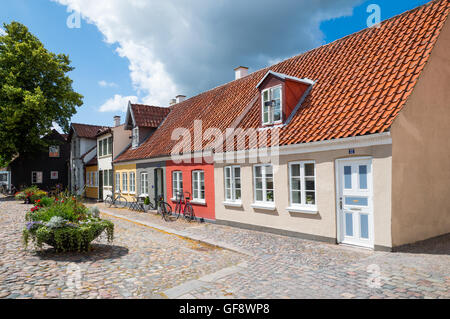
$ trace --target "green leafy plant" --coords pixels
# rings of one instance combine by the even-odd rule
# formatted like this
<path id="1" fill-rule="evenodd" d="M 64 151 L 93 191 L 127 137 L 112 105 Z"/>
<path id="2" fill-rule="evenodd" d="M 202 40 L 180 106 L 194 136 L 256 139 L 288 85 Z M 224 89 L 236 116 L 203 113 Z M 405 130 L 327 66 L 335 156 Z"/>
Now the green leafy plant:
<path id="1" fill-rule="evenodd" d="M 144 205 L 150 205 L 150 198 L 147 196 L 144 200 Z"/>
<path id="2" fill-rule="evenodd" d="M 106 232 L 108 242 L 112 242 L 114 235 L 114 224 L 109 221 L 98 218 L 98 209 L 89 209 L 72 197 L 65 197 L 63 198 L 57 198 L 51 203 L 46 199 L 43 201 L 50 206 L 39 205 L 42 200 L 26 214 L 26 219 L 27 223 L 22 234 L 23 242 L 26 248 L 31 239 L 37 248 L 42 248 L 44 243 L 54 247 L 56 251 L 60 252 L 71 251 L 86 251 L 90 250 L 90 243 L 104 232 Z"/>

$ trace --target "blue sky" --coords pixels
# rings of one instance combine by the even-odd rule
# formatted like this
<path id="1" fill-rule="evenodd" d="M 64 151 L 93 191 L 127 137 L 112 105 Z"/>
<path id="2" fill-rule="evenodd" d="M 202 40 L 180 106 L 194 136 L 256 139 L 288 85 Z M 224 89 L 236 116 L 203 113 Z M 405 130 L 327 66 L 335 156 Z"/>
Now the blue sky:
<path id="1" fill-rule="evenodd" d="M 428 2 L 428 0 L 364 1 L 353 0 L 329 1 L 325 0 L 307 1 L 309 11 L 303 16 L 288 12 L 303 11 L 298 5 L 301 1 L 278 3 L 281 11 L 273 13 L 269 20 L 281 28 L 266 32 L 267 36 L 260 38 L 261 26 L 258 16 L 236 17 L 236 8 L 225 3 L 221 3 L 215 7 L 180 8 L 185 4 L 179 2 L 172 5 L 152 2 L 151 12 L 155 14 L 153 20 L 149 14 L 144 15 L 146 8 L 145 0 L 132 0 L 136 7 L 124 6 L 125 1 L 114 0 L 118 3 L 107 10 L 100 10 L 102 2 L 98 0 L 96 8 L 83 0 L 14 0 L 2 5 L 0 13 L 0 23 L 18 21 L 26 25 L 45 45 L 51 52 L 68 54 L 75 69 L 70 75 L 74 82 L 74 89 L 85 96 L 84 103 L 72 120 L 76 122 L 104 125 L 112 125 L 114 115 L 122 115 L 128 97 L 133 97 L 136 101 L 167 106 L 170 97 L 180 94 L 191 96 L 234 79 L 233 67 L 243 64 L 249 66 L 252 71 L 288 57 L 340 38 L 365 28 L 368 15 L 366 9 L 369 4 L 378 4 L 381 9 L 381 20 L 386 19 Z M 75 6 L 83 15 L 80 28 L 69 29 L 65 22 L 70 14 L 67 9 Z M 278 36 L 285 26 L 293 31 L 282 38 Z M 160 16 L 165 17 L 163 22 L 156 20 Z M 277 23 L 275 16 L 284 22 Z M 172 22 L 169 17 L 177 16 Z M 173 27 L 181 24 L 182 28 Z M 255 42 L 248 40 L 258 38 Z"/>

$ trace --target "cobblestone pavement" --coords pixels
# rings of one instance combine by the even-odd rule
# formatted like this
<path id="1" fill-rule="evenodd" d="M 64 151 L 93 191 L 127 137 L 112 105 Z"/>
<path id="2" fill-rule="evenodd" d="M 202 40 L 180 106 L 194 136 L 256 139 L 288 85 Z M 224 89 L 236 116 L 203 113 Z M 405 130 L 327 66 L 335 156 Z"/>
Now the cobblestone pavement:
<path id="1" fill-rule="evenodd" d="M 113 245 L 106 244 L 106 238 L 99 238 L 93 246 L 93 251 L 86 254 L 66 254 L 58 255 L 49 247 L 42 252 L 36 253 L 31 244 L 28 250 L 24 250 L 21 243 L 21 235 L 24 224 L 24 214 L 31 206 L 12 201 L 4 201 L 0 201 L 0 298 L 166 298 L 163 291 L 188 281 L 217 271 L 239 263 L 244 260 L 245 256 L 226 250 L 202 244 L 116 218 L 111 219 L 115 225 L 115 237 Z"/>
<path id="2" fill-rule="evenodd" d="M 29 207 L 13 202 L 0 202 L 0 297 L 13 298 L 74 298 L 157 298 L 161 297 L 178 298 L 450 298 L 450 236 L 423 244 L 409 247 L 398 253 L 385 253 L 334 245 L 217 225 L 179 222 L 166 223 L 159 216 L 113 209 L 105 216 L 116 224 L 116 237 L 113 248 L 104 244 L 104 239 L 95 245 L 95 250 L 86 256 L 80 255 L 55 256 L 51 251 L 38 254 L 20 249 L 20 233 L 24 212 Z M 150 223 L 165 229 L 169 228 L 192 237 L 200 237 L 207 242 L 226 243 L 249 253 L 241 254 L 188 240 L 142 225 Z M 79 289 L 67 288 L 67 267 L 74 263 L 83 269 L 83 287 Z M 113 214 L 120 214 L 124 218 L 113 218 Z"/>

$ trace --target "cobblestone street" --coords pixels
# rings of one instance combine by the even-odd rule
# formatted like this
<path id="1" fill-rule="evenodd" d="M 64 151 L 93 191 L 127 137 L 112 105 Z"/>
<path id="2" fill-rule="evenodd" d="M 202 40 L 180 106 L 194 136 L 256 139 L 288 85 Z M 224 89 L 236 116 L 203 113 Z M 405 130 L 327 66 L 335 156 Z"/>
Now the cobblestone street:
<path id="1" fill-rule="evenodd" d="M 56 255 L 48 248 L 36 253 L 31 245 L 25 252 L 21 244 L 21 233 L 24 223 L 24 215 L 29 206 L 13 201 L 0 201 L 0 298 L 450 298 L 450 238 L 447 236 L 425 244 L 410 247 L 403 252 L 391 253 L 378 252 L 328 244 L 210 224 L 189 224 L 181 221 L 166 223 L 159 216 L 109 208 L 99 205 L 104 217 L 115 223 L 115 239 L 112 247 L 102 238 L 95 242 L 93 251 L 88 254 L 70 254 Z M 74 268 L 82 275 L 78 285 L 71 282 Z"/>

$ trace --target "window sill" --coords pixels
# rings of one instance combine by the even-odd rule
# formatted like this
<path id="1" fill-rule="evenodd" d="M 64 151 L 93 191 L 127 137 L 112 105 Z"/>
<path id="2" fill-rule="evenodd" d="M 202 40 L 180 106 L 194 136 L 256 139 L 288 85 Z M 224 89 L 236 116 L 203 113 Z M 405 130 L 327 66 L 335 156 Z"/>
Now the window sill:
<path id="1" fill-rule="evenodd" d="M 191 200 L 190 203 L 195 205 L 199 205 L 206 206 L 206 201 L 204 200 Z"/>
<path id="2" fill-rule="evenodd" d="M 313 206 L 291 206 L 286 208 L 287 211 L 296 213 L 309 214 L 314 215 L 318 214 L 318 210 L 317 207 Z"/>
<path id="3" fill-rule="evenodd" d="M 269 210 L 273 211 L 276 210 L 276 207 L 274 203 L 255 203 L 251 205 L 252 208 L 257 209 Z"/>
<path id="4" fill-rule="evenodd" d="M 223 204 L 224 206 L 235 207 L 242 207 L 243 205 L 242 206 L 242 201 L 224 201 Z"/>

